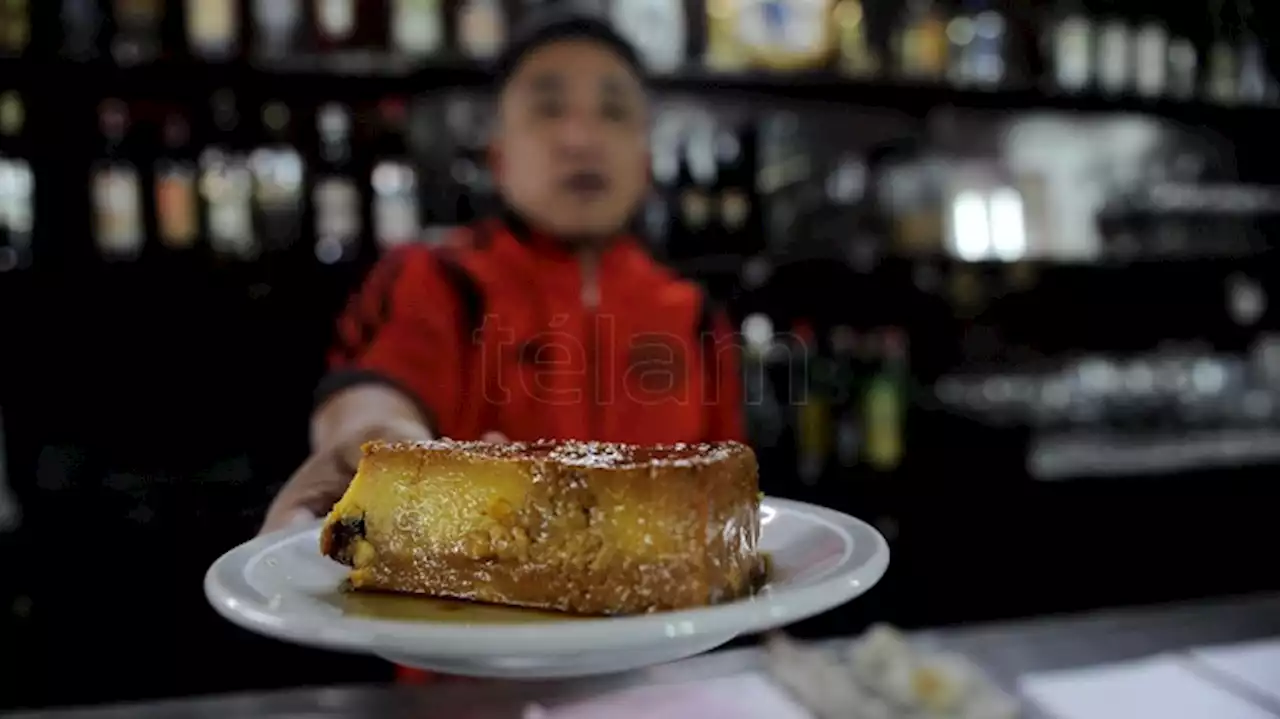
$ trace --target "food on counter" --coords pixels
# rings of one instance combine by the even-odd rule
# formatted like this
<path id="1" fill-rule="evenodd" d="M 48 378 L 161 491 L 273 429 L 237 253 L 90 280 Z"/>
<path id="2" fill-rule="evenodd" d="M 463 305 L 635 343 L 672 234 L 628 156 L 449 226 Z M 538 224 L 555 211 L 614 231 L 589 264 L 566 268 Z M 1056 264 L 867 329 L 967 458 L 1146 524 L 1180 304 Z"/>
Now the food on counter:
<path id="1" fill-rule="evenodd" d="M 749 595 L 759 582 L 764 565 L 756 550 L 760 531 L 757 465 L 753 451 L 738 443 L 654 446 L 568 441 L 496 444 L 442 440 L 419 443 L 367 443 L 356 477 L 327 519 L 321 534 L 321 552 L 352 568 L 348 579 L 352 589 L 400 592 L 594 615 L 630 614 L 701 606 Z"/>
<path id="2" fill-rule="evenodd" d="M 1014 719 L 1020 715 L 1018 702 L 994 685 L 972 662 L 954 653 L 925 651 L 913 646 L 899 631 L 882 625 L 853 640 L 843 651 L 829 647 L 808 647 L 778 634 L 768 641 L 769 666 L 775 679 L 784 685 L 820 719 Z"/>

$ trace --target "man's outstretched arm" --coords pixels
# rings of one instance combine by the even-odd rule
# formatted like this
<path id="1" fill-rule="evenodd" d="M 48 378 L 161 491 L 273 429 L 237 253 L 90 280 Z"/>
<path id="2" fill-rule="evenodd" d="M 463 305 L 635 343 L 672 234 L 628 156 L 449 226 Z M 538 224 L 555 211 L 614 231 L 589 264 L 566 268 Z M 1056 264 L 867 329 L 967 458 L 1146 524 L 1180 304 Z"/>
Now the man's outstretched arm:
<path id="1" fill-rule="evenodd" d="M 311 454 L 284 486 L 269 508 L 262 532 L 277 530 L 296 521 L 323 516 L 344 492 L 359 462 L 362 444 L 371 440 L 410 441 L 429 439 L 436 433 L 436 419 L 456 411 L 459 397 L 459 356 L 456 301 L 438 272 L 434 258 L 426 249 L 411 247 L 387 256 L 374 268 L 339 320 L 338 341 L 329 358 L 329 373 L 318 390 L 311 425 Z"/>

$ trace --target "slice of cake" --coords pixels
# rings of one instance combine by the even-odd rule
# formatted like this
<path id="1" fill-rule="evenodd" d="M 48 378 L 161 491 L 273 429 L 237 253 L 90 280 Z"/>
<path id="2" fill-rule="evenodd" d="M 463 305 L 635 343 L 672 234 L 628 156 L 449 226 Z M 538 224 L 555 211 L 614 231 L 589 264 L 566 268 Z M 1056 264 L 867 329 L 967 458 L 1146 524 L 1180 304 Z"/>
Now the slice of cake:
<path id="1" fill-rule="evenodd" d="M 757 546 L 760 529 L 757 465 L 753 451 L 738 443 L 657 446 L 653 447 L 571 441 L 499 444 L 442 440 L 422 443 L 369 443 L 350 489 L 331 511 L 321 534 L 321 552 L 353 568 L 349 580 L 353 589 L 403 592 L 587 614 L 629 614 L 700 606 L 749 595 L 761 577 Z"/>

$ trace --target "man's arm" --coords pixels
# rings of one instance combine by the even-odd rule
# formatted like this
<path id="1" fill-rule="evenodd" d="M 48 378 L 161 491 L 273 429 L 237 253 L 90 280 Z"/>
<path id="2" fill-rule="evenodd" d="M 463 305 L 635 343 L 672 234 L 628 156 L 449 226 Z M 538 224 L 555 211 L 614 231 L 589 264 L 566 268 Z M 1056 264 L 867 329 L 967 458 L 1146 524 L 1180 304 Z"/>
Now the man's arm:
<path id="1" fill-rule="evenodd" d="M 460 400 L 460 353 L 458 304 L 428 249 L 408 246 L 386 256 L 375 267 L 339 319 L 339 341 L 329 357 L 330 372 L 317 390 L 316 407 L 311 420 L 311 455 L 282 488 L 269 508 L 262 532 L 278 530 L 297 520 L 325 514 L 346 489 L 360 460 L 362 444 L 372 440 L 411 441 L 429 439 L 440 429 L 435 420 L 455 417 Z"/>
<path id="2" fill-rule="evenodd" d="M 458 303 L 433 254 L 426 248 L 411 245 L 390 253 L 373 268 L 361 289 L 352 298 L 338 323 L 338 340 L 328 358 L 329 372 L 318 388 L 311 435 L 313 450 L 342 446 L 347 453 L 366 441 L 381 438 L 429 437 L 440 432 L 441 422 L 450 423 L 460 402 L 460 320 Z"/>
<path id="3" fill-rule="evenodd" d="M 709 395 L 707 405 L 708 412 L 705 441 L 746 441 L 744 414 L 743 383 L 740 355 L 741 350 L 726 313 L 717 310 L 712 317 L 710 336 L 704 340 L 710 353 L 704 360 L 704 366 L 707 373 L 706 386 Z"/>
<path id="4" fill-rule="evenodd" d="M 343 466 L 352 469 L 358 464 L 361 454 L 361 446 L 366 442 L 379 439 L 412 441 L 431 439 L 433 434 L 428 422 L 422 415 L 416 404 L 401 391 L 376 383 L 366 383 L 351 386 L 335 393 L 314 411 L 311 421 L 311 446 L 314 451 L 331 450 L 337 452 Z"/>

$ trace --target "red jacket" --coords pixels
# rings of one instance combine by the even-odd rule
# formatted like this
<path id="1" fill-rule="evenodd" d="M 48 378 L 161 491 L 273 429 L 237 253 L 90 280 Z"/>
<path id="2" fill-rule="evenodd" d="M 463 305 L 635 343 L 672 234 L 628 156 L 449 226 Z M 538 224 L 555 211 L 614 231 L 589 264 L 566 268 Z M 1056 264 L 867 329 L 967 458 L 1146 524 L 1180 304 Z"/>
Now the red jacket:
<path id="1" fill-rule="evenodd" d="M 378 263 L 339 321 L 339 340 L 329 359 L 332 372 L 319 389 L 321 397 L 361 381 L 393 384 L 418 402 L 436 434 L 457 439 L 475 439 L 492 430 L 515 440 L 546 438 L 607 440 L 645 444 L 743 439 L 742 390 L 737 348 L 725 315 L 713 309 L 701 289 L 658 264 L 633 237 L 618 238 L 602 253 L 594 269 L 558 243 L 511 219 L 486 221 L 457 234 L 441 248 L 412 245 L 393 250 Z"/>

